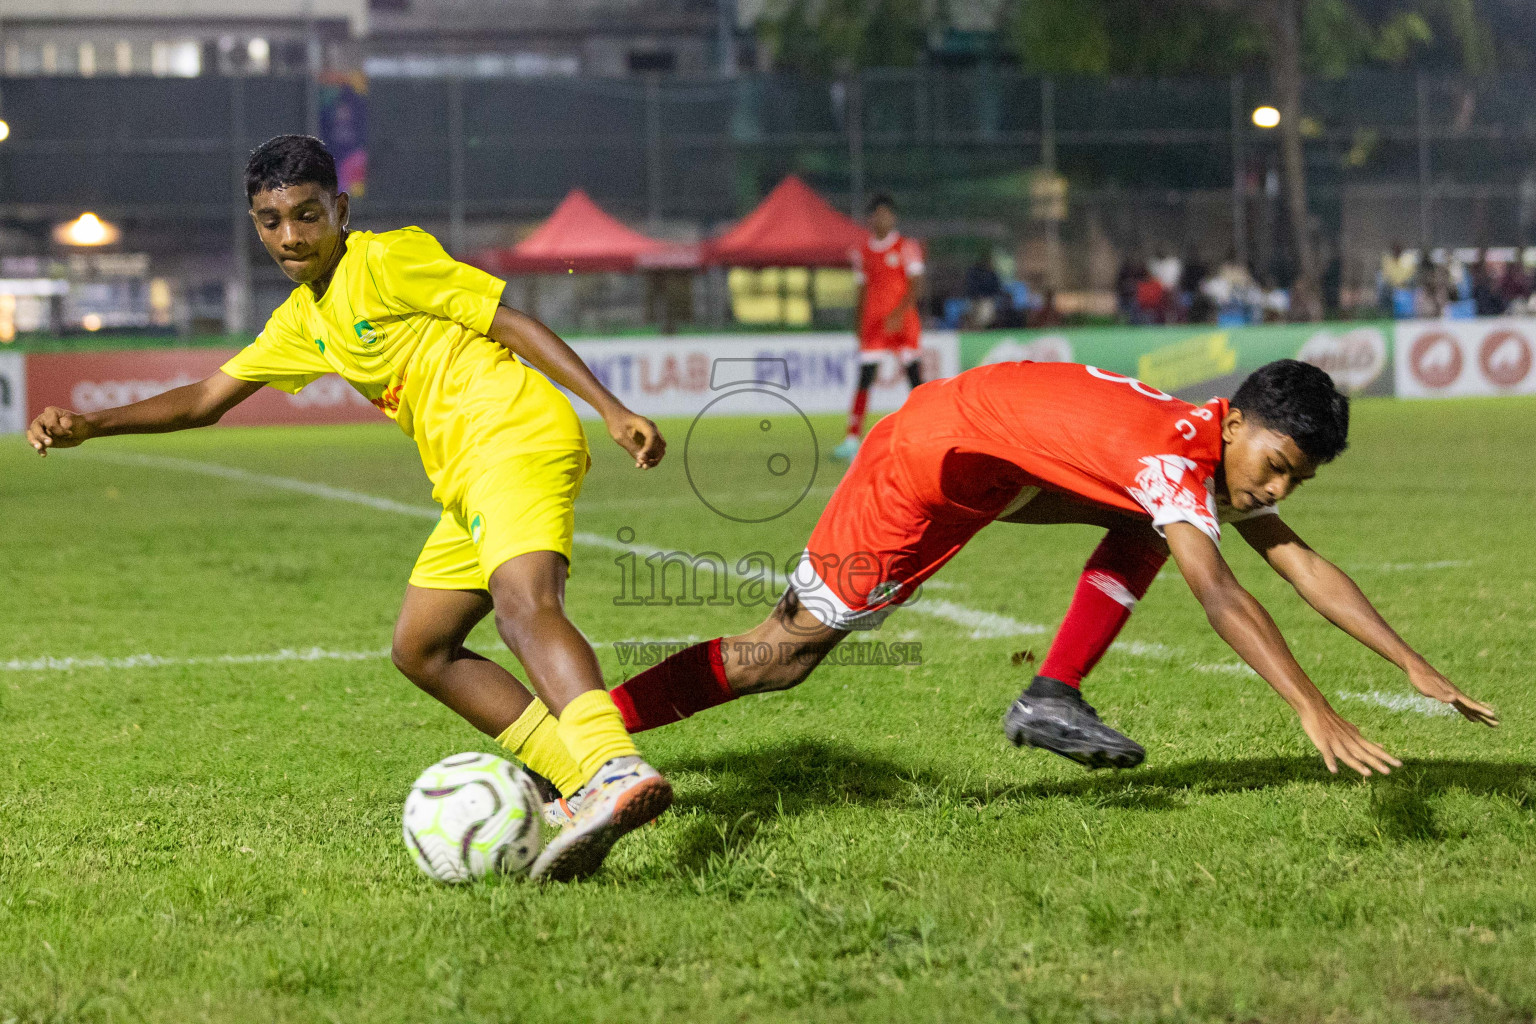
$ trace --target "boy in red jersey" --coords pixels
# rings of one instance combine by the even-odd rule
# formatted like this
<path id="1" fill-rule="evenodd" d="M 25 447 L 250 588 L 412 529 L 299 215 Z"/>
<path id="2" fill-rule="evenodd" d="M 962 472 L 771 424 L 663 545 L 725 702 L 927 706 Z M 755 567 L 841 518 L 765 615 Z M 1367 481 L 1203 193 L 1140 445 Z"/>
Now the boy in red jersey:
<path id="1" fill-rule="evenodd" d="M 918 388 L 901 410 L 878 423 L 822 514 L 784 596 L 766 622 L 738 637 L 720 638 L 685 650 L 611 691 L 630 732 L 665 724 L 743 694 L 794 687 L 852 630 L 874 628 L 989 522 L 1086 523 L 1110 529 L 1079 585 L 1078 599 L 1099 594 L 1126 614 L 1077 600 L 1040 676 L 1008 710 L 1003 727 L 1014 744 L 1046 748 L 1090 766 L 1134 767 L 1145 757 L 1141 747 L 1101 722 L 1075 685 L 1112 640 L 1170 551 L 1216 632 L 1293 707 L 1331 772 L 1340 760 L 1365 776 L 1401 764 L 1334 711 L 1297 663 L 1268 613 L 1236 580 L 1218 548 L 1222 522 L 1230 522 L 1319 611 L 1359 641 L 1403 668 L 1420 692 L 1450 704 L 1472 721 L 1497 725 L 1493 711 L 1466 696 L 1401 640 L 1344 573 L 1313 552 L 1275 515 L 1275 506 L 1347 445 L 1348 403 L 1320 368 L 1284 359 L 1256 370 L 1232 397 L 1192 406 L 1126 376 L 1075 364 L 1007 363 L 985 366 Z M 737 659 L 733 650 L 761 650 L 766 643 L 779 657 Z"/>
<path id="2" fill-rule="evenodd" d="M 918 309 L 925 269 L 921 244 L 896 232 L 896 205 L 888 194 L 878 194 L 871 199 L 867 211 L 871 236 L 851 255 L 858 288 L 856 319 L 860 348 L 860 374 L 849 417 L 847 437 L 832 451 L 835 458 L 850 459 L 858 452 L 871 388 L 882 364 L 902 367 L 913 389 L 922 384 L 920 357 L 921 318 Z"/>

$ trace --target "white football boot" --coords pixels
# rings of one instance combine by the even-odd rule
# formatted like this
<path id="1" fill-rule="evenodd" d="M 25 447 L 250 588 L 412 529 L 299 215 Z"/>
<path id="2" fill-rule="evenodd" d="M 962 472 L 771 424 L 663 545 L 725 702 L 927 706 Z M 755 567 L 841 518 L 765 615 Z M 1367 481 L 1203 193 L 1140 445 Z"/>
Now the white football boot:
<path id="1" fill-rule="evenodd" d="M 569 881 L 588 877 L 599 869 L 612 847 L 622 836 L 654 819 L 667 810 L 674 800 L 671 784 L 637 755 L 611 759 L 569 802 L 574 814 L 569 824 L 547 844 L 528 872 L 531 879 Z"/>
<path id="2" fill-rule="evenodd" d="M 571 824 L 575 818 L 574 803 L 574 795 L 570 800 L 560 797 L 544 803 L 542 813 L 543 821 L 556 830 L 563 829 Z"/>

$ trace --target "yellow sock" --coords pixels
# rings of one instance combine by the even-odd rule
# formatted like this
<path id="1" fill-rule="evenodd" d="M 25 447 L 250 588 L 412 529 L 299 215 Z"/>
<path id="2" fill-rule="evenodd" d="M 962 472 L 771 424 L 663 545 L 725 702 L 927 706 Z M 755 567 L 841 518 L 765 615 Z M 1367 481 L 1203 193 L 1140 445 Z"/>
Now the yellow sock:
<path id="1" fill-rule="evenodd" d="M 582 694 L 568 704 L 559 718 L 557 730 L 559 737 L 579 765 L 583 783 L 591 779 L 606 762 L 614 758 L 639 754 L 638 750 L 624 727 L 621 715 L 605 690 L 593 690 Z"/>
<path id="2" fill-rule="evenodd" d="M 529 706 L 497 739 L 498 743 L 531 769 L 548 779 L 567 797 L 573 795 L 590 776 L 584 776 L 559 735 L 557 723 L 544 704 L 536 698 Z"/>

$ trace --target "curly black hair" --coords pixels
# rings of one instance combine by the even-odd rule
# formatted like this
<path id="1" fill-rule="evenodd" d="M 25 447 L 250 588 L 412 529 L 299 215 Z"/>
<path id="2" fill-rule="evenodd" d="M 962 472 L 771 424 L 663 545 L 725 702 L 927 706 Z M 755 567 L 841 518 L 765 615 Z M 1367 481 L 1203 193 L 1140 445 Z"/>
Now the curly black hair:
<path id="1" fill-rule="evenodd" d="M 274 137 L 252 151 L 245 167 L 245 184 L 248 201 L 261 191 L 298 184 L 314 183 L 333 195 L 338 192 L 338 177 L 334 158 L 319 139 L 307 135 L 289 134 Z"/>
<path id="2" fill-rule="evenodd" d="M 1306 456 L 1317 466 L 1331 461 L 1348 447 L 1349 399 L 1335 388 L 1332 378 L 1320 368 L 1297 360 L 1283 359 L 1262 366 L 1247 377 L 1231 400 L 1231 405 L 1264 426 L 1291 437 Z"/>

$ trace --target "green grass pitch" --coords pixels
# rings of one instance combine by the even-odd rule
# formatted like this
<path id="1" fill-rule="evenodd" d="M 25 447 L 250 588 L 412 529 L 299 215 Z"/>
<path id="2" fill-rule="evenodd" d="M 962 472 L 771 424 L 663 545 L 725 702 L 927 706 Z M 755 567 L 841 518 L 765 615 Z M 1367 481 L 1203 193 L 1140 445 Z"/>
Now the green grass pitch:
<path id="1" fill-rule="evenodd" d="M 1354 447 L 1287 503 L 1287 519 L 1356 577 L 1413 645 L 1505 719 L 1496 732 L 1379 699 L 1411 692 L 1398 672 L 1319 620 L 1232 535 L 1226 552 L 1336 706 L 1408 763 L 1390 778 L 1329 777 L 1287 708 L 1217 640 L 1182 583 L 1165 572 L 1089 685 L 1090 700 L 1150 751 L 1142 770 L 1091 774 L 1051 755 L 1007 747 L 998 719 L 1050 635 L 1009 635 L 979 611 L 1054 628 L 1096 535 L 1090 529 L 993 526 L 960 555 L 925 596 L 949 612 L 899 611 L 883 636 L 922 642 L 921 666 L 826 668 L 796 691 L 747 699 L 641 738 L 643 751 L 677 784 L 676 810 L 624 842 L 594 881 L 546 889 L 513 880 L 449 889 L 420 876 L 400 842 L 399 809 L 412 778 L 442 755 L 493 746 L 397 675 L 383 655 L 408 569 L 430 526 L 425 518 L 134 459 L 169 457 L 327 485 L 425 508 L 429 493 L 410 442 L 390 427 L 229 430 L 99 442 L 40 461 L 13 436 L 0 449 L 0 1021 L 964 1021 L 1529 1021 L 1536 1010 L 1536 721 L 1531 698 L 1536 401 L 1358 402 Z M 749 526 L 712 515 L 687 487 L 682 456 L 687 423 L 669 422 L 670 459 L 642 476 L 599 437 L 577 529 L 609 539 L 629 527 L 637 544 L 788 556 L 799 550 L 838 473 L 826 463 L 803 504 L 775 521 Z M 617 552 L 587 543 L 577 549 L 569 603 L 614 683 L 624 675 L 613 640 L 719 635 L 758 621 L 762 607 L 620 607 Z M 775 483 L 747 459 L 713 466 L 717 486 L 752 493 Z M 239 660 L 314 647 L 357 660 Z M 488 626 L 473 645 L 506 658 Z M 755 419 L 714 429 L 755 431 Z"/>

